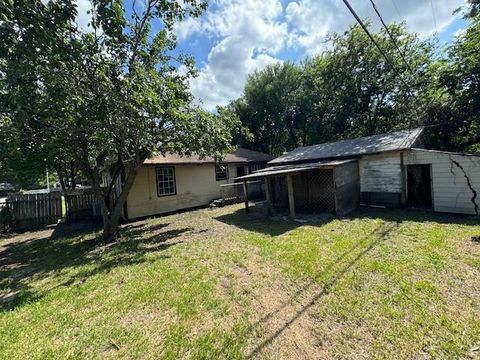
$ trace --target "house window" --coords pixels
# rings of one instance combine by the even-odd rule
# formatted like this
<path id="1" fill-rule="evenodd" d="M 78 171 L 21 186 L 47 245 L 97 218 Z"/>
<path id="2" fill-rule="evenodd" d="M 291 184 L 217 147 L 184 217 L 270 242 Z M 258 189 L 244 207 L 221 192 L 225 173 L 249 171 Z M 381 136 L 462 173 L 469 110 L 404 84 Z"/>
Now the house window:
<path id="1" fill-rule="evenodd" d="M 260 170 L 266 167 L 265 164 L 266 163 L 252 163 L 250 164 L 249 165 L 249 173 Z"/>
<path id="2" fill-rule="evenodd" d="M 216 181 L 228 180 L 228 165 L 216 165 L 215 168 L 215 173 Z"/>
<path id="3" fill-rule="evenodd" d="M 157 194 L 159 197 L 161 196 L 176 195 L 175 172 L 174 167 L 156 167 Z"/>

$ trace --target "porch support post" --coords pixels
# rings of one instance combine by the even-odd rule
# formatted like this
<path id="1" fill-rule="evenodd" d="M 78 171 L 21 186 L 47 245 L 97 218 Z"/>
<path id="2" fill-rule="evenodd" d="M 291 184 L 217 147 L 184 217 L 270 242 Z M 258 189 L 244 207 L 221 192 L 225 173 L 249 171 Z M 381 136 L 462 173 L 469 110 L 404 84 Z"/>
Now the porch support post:
<path id="1" fill-rule="evenodd" d="M 289 205 L 290 217 L 293 218 L 295 217 L 295 207 L 294 200 L 293 185 L 292 176 L 293 175 L 289 174 L 287 176 L 286 174 L 287 184 L 288 195 Z"/>
<path id="2" fill-rule="evenodd" d="M 404 153 L 400 151 L 400 158 L 401 178 L 401 193 L 400 202 L 402 207 L 406 207 L 408 199 L 407 198 L 408 194 L 407 189 L 407 176 L 406 167 L 404 161 Z"/>
<path id="3" fill-rule="evenodd" d="M 245 201 L 245 209 L 248 214 L 249 211 L 249 207 L 248 192 L 248 188 L 246 180 L 243 181 L 243 186 Z"/>
<path id="4" fill-rule="evenodd" d="M 272 206 L 270 190 L 270 181 L 269 177 L 266 177 L 264 178 L 265 182 L 265 191 L 266 199 L 267 211 L 269 215 L 272 215 Z"/>

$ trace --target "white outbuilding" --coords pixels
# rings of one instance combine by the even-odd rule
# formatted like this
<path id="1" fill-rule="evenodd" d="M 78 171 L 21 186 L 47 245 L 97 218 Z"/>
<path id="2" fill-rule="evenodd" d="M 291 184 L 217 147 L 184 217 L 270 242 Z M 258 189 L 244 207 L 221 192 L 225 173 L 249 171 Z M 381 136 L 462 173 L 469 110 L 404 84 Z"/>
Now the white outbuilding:
<path id="1" fill-rule="evenodd" d="M 236 179 L 245 182 L 255 179 L 265 179 L 268 204 L 273 208 L 289 208 L 292 215 L 297 211 L 317 211 L 344 214 L 360 205 L 395 207 L 412 207 L 444 212 L 479 215 L 480 211 L 480 156 L 472 154 L 447 152 L 425 149 L 422 137 L 423 127 L 390 133 L 298 148 L 269 162 L 269 167 Z"/>

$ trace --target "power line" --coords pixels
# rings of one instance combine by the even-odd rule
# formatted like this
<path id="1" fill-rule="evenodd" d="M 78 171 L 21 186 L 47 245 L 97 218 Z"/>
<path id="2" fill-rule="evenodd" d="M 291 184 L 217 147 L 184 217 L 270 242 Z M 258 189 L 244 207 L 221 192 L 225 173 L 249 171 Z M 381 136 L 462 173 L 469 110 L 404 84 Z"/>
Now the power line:
<path id="1" fill-rule="evenodd" d="M 399 18 L 400 22 L 403 22 L 403 17 L 402 17 L 398 8 L 395 2 L 395 0 L 391 0 L 392 3 L 394 7 Z"/>
<path id="2" fill-rule="evenodd" d="M 377 42 L 371 34 L 368 29 L 363 22 L 359 17 L 351 6 L 348 0 L 343 0 L 344 3 L 355 18 L 359 24 L 366 33 L 370 39 L 375 45 L 387 62 L 397 75 L 401 81 L 405 86 L 409 93 L 412 94 L 412 91 L 411 91 L 409 86 L 405 81 L 400 73 Z"/>
<path id="3" fill-rule="evenodd" d="M 430 0 L 431 8 L 434 22 L 435 30 L 435 34 L 438 34 L 438 32 L 436 16 L 433 3 L 433 0 Z"/>
<path id="4" fill-rule="evenodd" d="M 400 73 L 390 60 L 383 50 L 371 34 L 368 29 L 363 22 L 356 13 L 348 1 L 349 0 L 343 0 L 344 3 L 355 18 L 359 24 L 380 52 L 392 69 L 397 75 L 401 81 L 404 85 L 407 91 L 407 99 L 409 96 L 413 97 L 413 93 L 408 85 L 405 81 Z M 411 130 L 411 117 L 409 117 L 408 124 L 408 129 Z"/>
<path id="5" fill-rule="evenodd" d="M 376 6 L 375 2 L 372 0 L 370 0 L 371 4 L 380 20 L 388 35 L 392 41 L 400 55 L 407 68 L 414 78 L 416 78 L 416 74 L 413 71 L 406 59 L 403 53 L 397 43 L 393 35 L 384 21 L 379 11 Z"/>

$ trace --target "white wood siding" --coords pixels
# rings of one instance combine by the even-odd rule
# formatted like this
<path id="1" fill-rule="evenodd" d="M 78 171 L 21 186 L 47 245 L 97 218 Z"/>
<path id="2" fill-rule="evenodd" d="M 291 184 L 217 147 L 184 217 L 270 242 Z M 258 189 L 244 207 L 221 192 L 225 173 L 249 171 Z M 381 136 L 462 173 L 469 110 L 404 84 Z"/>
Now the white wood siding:
<path id="1" fill-rule="evenodd" d="M 398 193 L 402 191 L 402 183 L 401 179 L 402 175 L 401 168 L 400 152 L 392 152 L 375 155 L 368 155 L 362 156 L 359 162 L 360 178 L 360 186 L 361 192 L 389 192 Z"/>
<path id="2" fill-rule="evenodd" d="M 405 152 L 404 162 L 406 165 L 413 164 L 432 164 L 432 169 L 433 205 L 435 211 L 470 214 L 475 214 L 475 209 L 471 199 L 473 195 L 467 184 L 463 171 L 451 161 L 453 160 L 459 163 L 463 168 L 467 174 L 474 189 L 477 193 L 476 203 L 480 206 L 480 157 L 447 153 L 441 152 L 415 149 Z"/>

